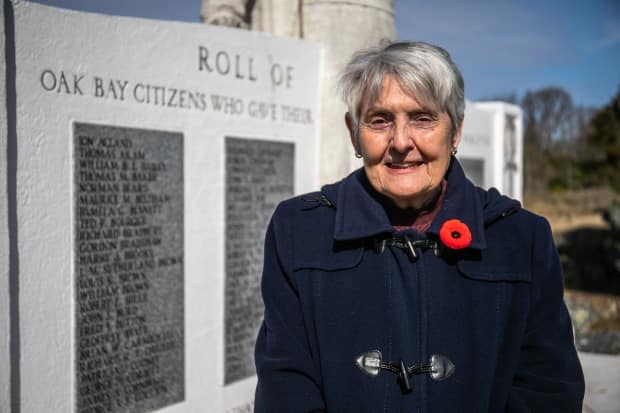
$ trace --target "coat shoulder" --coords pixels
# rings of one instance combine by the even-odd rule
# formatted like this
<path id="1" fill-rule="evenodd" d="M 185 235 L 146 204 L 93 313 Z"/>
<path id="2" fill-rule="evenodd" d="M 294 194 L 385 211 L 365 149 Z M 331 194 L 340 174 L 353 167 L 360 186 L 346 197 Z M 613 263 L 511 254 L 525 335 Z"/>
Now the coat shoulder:
<path id="1" fill-rule="evenodd" d="M 527 209 L 520 208 L 513 213 L 490 225 L 487 231 L 491 232 L 496 224 L 502 233 L 507 234 L 512 234 L 508 239 L 519 237 L 520 244 L 531 245 L 542 236 L 548 241 L 552 240 L 551 229 L 549 222 L 546 218 Z"/>
<path id="2" fill-rule="evenodd" d="M 333 197 L 326 195 L 325 186 L 323 190 L 300 195 L 286 200 L 278 205 L 272 219 L 272 224 L 280 241 L 279 248 L 287 251 L 290 255 L 293 270 L 312 268 L 330 271 L 349 268 L 355 265 L 360 261 L 363 250 L 362 245 L 334 240 L 334 233 L 336 214 L 336 207 L 333 201 Z"/>
<path id="3" fill-rule="evenodd" d="M 471 260 L 466 259 L 459 263 L 458 267 L 467 276 L 478 279 L 531 282 L 537 255 L 555 248 L 548 221 L 543 217 L 521 207 L 505 209 L 503 214 L 499 214 L 496 218 L 487 222 L 485 226 L 485 233 L 487 244 L 486 248 L 480 251 L 480 255 Z"/>
<path id="4" fill-rule="evenodd" d="M 317 191 L 296 196 L 283 201 L 279 203 L 274 212 L 272 219 L 276 225 L 294 225 L 296 231 L 302 227 L 307 226 L 313 222 L 315 227 L 326 227 L 324 222 L 333 219 L 335 210 L 332 202 L 321 192 Z"/>

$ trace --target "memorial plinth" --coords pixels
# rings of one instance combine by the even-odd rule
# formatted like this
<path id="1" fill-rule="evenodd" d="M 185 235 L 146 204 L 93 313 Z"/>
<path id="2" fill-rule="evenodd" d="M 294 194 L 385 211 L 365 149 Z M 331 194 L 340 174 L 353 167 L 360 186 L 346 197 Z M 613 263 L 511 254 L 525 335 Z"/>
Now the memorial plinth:
<path id="1" fill-rule="evenodd" d="M 19 361 L 9 376 L 18 393 L 10 393 L 22 412 L 250 412 L 255 384 L 253 345 L 263 312 L 259 289 L 264 230 L 276 204 L 286 197 L 317 189 L 318 84 L 321 56 L 318 46 L 308 42 L 197 24 L 173 23 L 74 12 L 18 1 L 8 19 L 15 24 L 14 55 L 5 66 L 16 66 L 8 82 L 15 86 L 15 134 L 8 137 L 18 155 L 12 170 L 16 188 L 16 235 L 3 227 L 3 238 L 17 240 L 19 290 L 18 306 L 10 313 L 19 323 Z"/>

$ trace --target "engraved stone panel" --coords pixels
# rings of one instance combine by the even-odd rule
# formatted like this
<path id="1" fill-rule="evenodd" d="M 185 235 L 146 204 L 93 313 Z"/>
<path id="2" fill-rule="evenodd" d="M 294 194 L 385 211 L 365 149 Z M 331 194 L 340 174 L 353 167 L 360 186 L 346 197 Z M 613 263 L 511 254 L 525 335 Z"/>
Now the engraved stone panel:
<path id="1" fill-rule="evenodd" d="M 253 356 L 256 336 L 262 319 L 263 307 L 260 290 L 260 280 L 262 268 L 264 234 L 270 218 L 277 204 L 282 200 L 292 196 L 294 192 L 294 144 L 228 137 L 226 141 L 226 271 L 225 294 L 225 383 L 228 384 L 255 374 L 255 369 Z"/>
<path id="2" fill-rule="evenodd" d="M 184 355 L 183 170 L 183 135 L 179 133 L 74 123 L 75 229 L 76 396 L 78 412 L 147 412 L 185 400 Z"/>

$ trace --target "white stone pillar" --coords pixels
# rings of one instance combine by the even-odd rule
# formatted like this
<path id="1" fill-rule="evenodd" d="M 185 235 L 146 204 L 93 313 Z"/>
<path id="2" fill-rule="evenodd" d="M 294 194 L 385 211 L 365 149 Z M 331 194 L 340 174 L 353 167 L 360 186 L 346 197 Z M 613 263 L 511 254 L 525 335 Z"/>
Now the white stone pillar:
<path id="1" fill-rule="evenodd" d="M 355 51 L 379 44 L 383 39 L 394 40 L 396 36 L 395 30 L 392 0 L 353 0 L 348 2 L 316 0 L 304 0 L 302 34 L 303 38 L 319 42 L 324 48 L 324 68 L 321 80 L 321 97 L 319 172 L 319 183 L 324 184 L 340 179 L 353 169 L 361 165 L 361 161 L 355 158 L 348 134 L 344 122 L 345 106 L 337 95 L 336 86 L 337 75 Z"/>
<path id="2" fill-rule="evenodd" d="M 281 0 L 262 0 L 257 1 L 251 13 L 251 30 L 256 31 L 268 32 L 278 36 L 294 37 L 298 38 L 302 37 L 301 18 L 301 1 Z"/>

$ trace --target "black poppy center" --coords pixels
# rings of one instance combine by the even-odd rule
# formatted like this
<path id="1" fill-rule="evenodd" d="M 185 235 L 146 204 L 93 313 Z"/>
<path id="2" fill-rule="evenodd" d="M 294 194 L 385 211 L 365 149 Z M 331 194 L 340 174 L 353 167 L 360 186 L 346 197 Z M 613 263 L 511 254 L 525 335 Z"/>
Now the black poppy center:
<path id="1" fill-rule="evenodd" d="M 461 237 L 461 236 L 460 232 L 456 231 L 452 231 L 451 236 L 453 237 L 451 238 L 457 239 Z"/>

